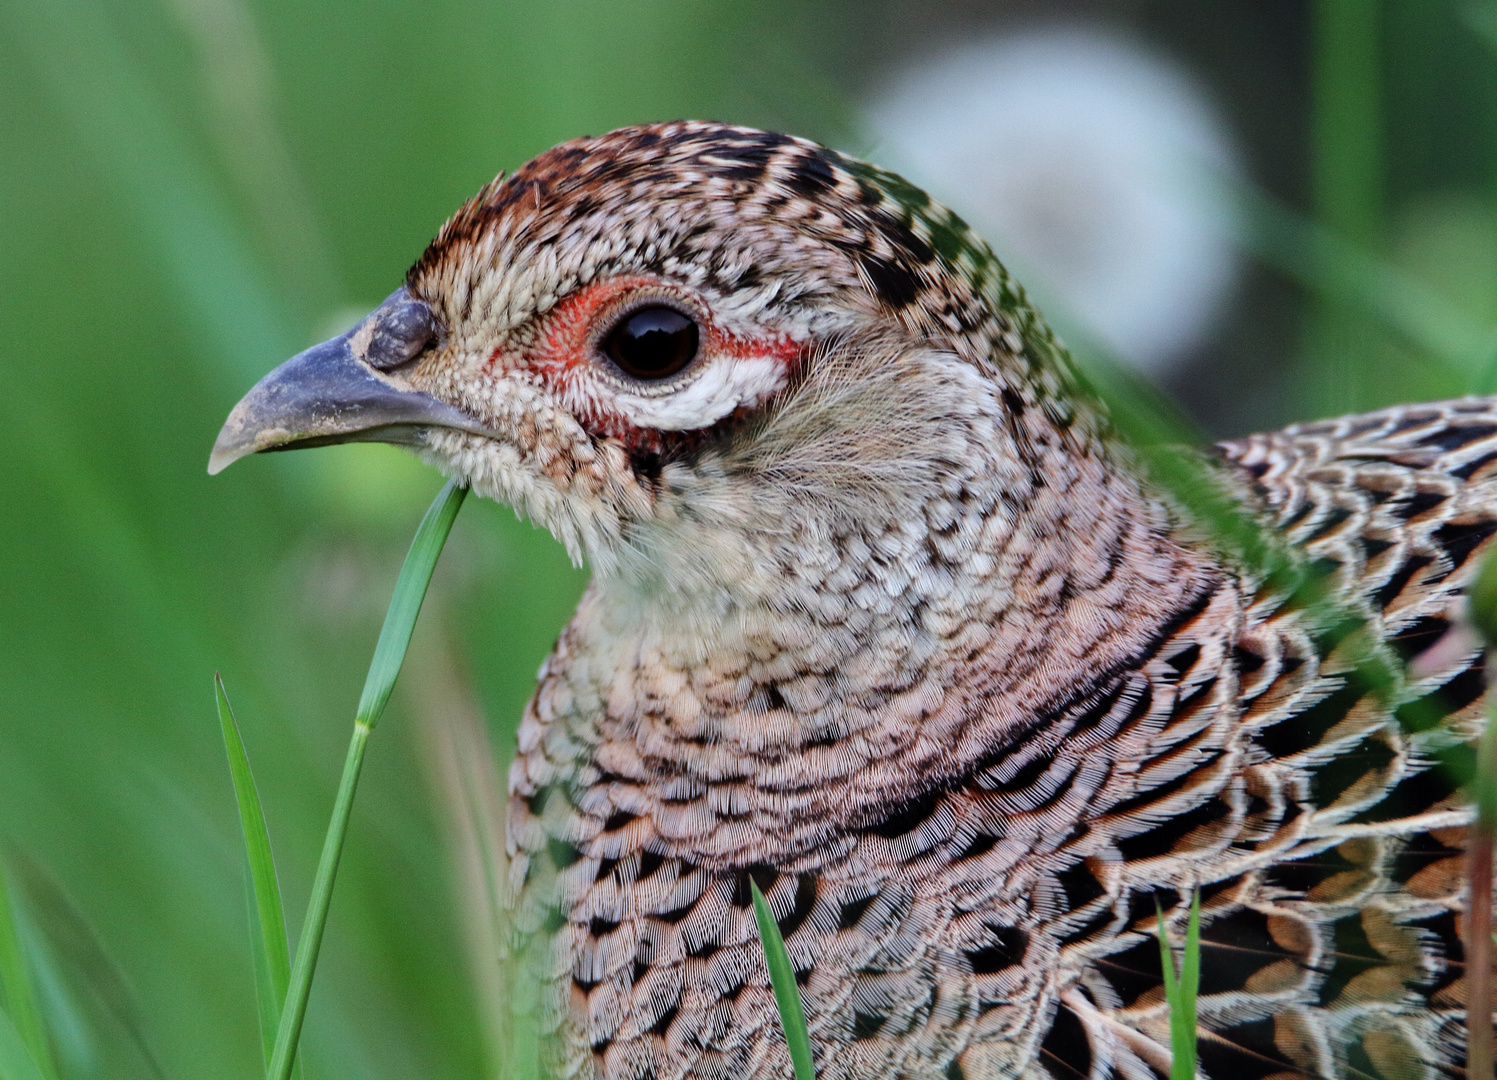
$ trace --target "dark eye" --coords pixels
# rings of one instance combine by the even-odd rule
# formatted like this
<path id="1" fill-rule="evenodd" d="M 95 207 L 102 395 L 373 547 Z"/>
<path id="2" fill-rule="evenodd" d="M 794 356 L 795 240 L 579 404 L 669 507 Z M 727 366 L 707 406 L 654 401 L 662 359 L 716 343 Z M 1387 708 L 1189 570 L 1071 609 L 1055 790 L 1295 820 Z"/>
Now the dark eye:
<path id="1" fill-rule="evenodd" d="M 639 380 L 658 380 L 674 375 L 686 367 L 696 355 L 699 342 L 699 331 L 695 321 L 671 307 L 653 306 L 636 310 L 625 317 L 609 334 L 603 344 L 604 353 L 625 373 Z"/>

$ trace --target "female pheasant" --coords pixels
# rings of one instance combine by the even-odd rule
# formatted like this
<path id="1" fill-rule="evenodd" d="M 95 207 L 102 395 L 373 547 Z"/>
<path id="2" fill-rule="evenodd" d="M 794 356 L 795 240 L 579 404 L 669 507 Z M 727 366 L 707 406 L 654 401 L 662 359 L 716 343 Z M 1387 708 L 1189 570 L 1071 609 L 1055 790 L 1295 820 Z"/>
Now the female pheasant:
<path id="1" fill-rule="evenodd" d="M 561 145 L 485 188 L 446 224 L 397 291 L 357 329 L 286 362 L 236 406 L 213 452 L 212 471 L 249 452 L 357 439 L 393 440 L 548 527 L 595 578 L 541 673 L 510 772 L 509 897 L 517 930 L 554 932 L 540 988 L 560 1076 L 713 1080 L 790 1075 L 749 899 L 750 879 L 765 890 L 796 967 L 822 1078 L 1157 1077 L 1170 1069 L 1155 911 L 1178 933 L 1190 892 L 1202 896 L 1201 1065 L 1214 1079 L 1455 1076 L 1464 1058 L 1462 847 L 1470 816 L 1439 756 L 1470 745 L 1480 730 L 1481 655 L 1448 636 L 1477 555 L 1497 528 L 1497 399 L 1467 399 L 1318 423 L 1220 445 L 1203 458 L 1221 490 L 1329 584 L 1329 607 L 1222 547 L 1141 469 L 1018 286 L 960 220 L 898 177 L 796 138 L 709 123 L 638 126 Z"/>

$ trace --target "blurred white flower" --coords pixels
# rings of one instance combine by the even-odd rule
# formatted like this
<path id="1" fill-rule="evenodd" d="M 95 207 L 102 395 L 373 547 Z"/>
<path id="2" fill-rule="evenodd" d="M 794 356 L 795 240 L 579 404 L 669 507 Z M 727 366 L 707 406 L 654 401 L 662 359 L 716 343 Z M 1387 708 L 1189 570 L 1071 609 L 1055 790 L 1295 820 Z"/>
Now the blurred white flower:
<path id="1" fill-rule="evenodd" d="M 1054 28 L 1028 31 L 947 52 L 899 76 L 868 111 L 880 161 L 902 172 L 969 220 L 1046 308 L 1110 351 L 1157 375 L 1200 342 L 1229 297 L 1237 275 L 1237 256 L 1219 180 L 1234 167 L 1230 140 L 1206 98 L 1176 64 L 1124 36 L 1097 29 Z"/>

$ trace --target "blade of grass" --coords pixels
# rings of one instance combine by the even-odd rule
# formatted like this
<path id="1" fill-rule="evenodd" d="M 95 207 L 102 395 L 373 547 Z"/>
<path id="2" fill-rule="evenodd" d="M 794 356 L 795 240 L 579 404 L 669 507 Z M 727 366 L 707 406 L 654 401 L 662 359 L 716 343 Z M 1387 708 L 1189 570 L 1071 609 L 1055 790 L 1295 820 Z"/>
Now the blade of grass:
<path id="1" fill-rule="evenodd" d="M 158 1080 L 164 1080 L 164 1073 L 147 1040 L 144 1014 L 122 966 L 113 957 L 97 931 L 47 868 L 22 848 L 11 847 L 5 852 L 18 891 L 24 898 L 26 911 L 35 924 L 41 944 L 33 953 L 39 984 L 68 989 L 92 1004 L 91 1032 L 102 1036 L 104 1028 L 93 1023 L 106 1022 L 127 1039 L 145 1072 Z"/>
<path id="2" fill-rule="evenodd" d="M 454 481 L 449 481 L 423 517 L 400 572 L 361 695 L 356 720 L 372 729 L 377 723 L 390 698 L 437 561 L 468 490 Z"/>
<path id="3" fill-rule="evenodd" d="M 57 1073 L 23 949 L 13 907 L 10 899 L 4 866 L 0 863 L 0 998 L 13 1030 L 38 1070 L 49 1080 L 56 1080 Z"/>
<path id="4" fill-rule="evenodd" d="M 1165 999 L 1170 1008 L 1172 1044 L 1175 1024 L 1176 1004 L 1178 997 L 1177 975 L 1173 952 L 1169 943 L 1167 930 L 1162 911 L 1156 897 L 1156 912 L 1158 923 L 1158 935 Z"/>
<path id="5" fill-rule="evenodd" d="M 216 701 L 240 817 L 248 867 L 250 924 L 264 1062 L 269 1066 L 289 982 L 290 965 L 281 895 L 264 813 L 242 739 L 221 677 L 215 672 L 214 681 Z M 292 1076 L 299 1076 L 299 1066 L 293 1065 Z"/>
<path id="6" fill-rule="evenodd" d="M 45 1080 L 41 1069 L 33 1059 L 21 1035 L 4 1010 L 0 1008 L 0 1080 Z"/>
<path id="7" fill-rule="evenodd" d="M 754 910 L 774 994 L 796 1080 L 816 1080 L 807 1025 L 794 970 L 781 934 L 766 899 L 756 883 L 751 878 L 750 883 Z"/>
<path id="8" fill-rule="evenodd" d="M 1195 1080 L 1197 1053 L 1197 999 L 1200 975 L 1199 910 L 1199 892 L 1192 895 L 1185 946 L 1178 976 L 1162 912 L 1158 909 L 1158 933 L 1165 994 L 1169 1007 L 1172 1059 L 1171 1080 Z"/>
<path id="9" fill-rule="evenodd" d="M 1088 346 L 1078 351 L 1076 392 L 1100 402 L 1115 430 L 1137 453 L 1137 460 L 1153 483 L 1175 500 L 1191 521 L 1203 528 L 1225 556 L 1258 577 L 1263 588 L 1280 593 L 1305 611 L 1305 619 L 1329 640 L 1340 641 L 1351 663 L 1350 679 L 1367 692 L 1398 708 L 1397 717 L 1410 734 L 1440 725 L 1444 717 L 1421 699 L 1400 704 L 1394 700 L 1405 680 L 1401 665 L 1389 664 L 1374 647 L 1375 638 L 1362 613 L 1340 598 L 1334 576 L 1311 562 L 1278 531 L 1266 525 L 1224 481 L 1224 474 L 1205 454 L 1182 445 L 1203 441 L 1165 395 L 1103 352 Z M 1465 786 L 1474 774 L 1475 753 L 1468 745 L 1458 743 L 1429 748 L 1456 783 Z M 1068 364 L 1063 347 L 1036 334 L 1037 348 L 1054 348 L 1057 365 Z"/>
<path id="10" fill-rule="evenodd" d="M 449 480 L 423 517 L 399 574 L 361 696 L 349 749 L 315 878 L 267 1076 L 272 1080 L 289 1080 L 310 993 L 310 989 L 367 740 L 389 700 L 438 559 L 468 489 Z"/>
<path id="11" fill-rule="evenodd" d="M 1270 265 L 1294 278 L 1317 296 L 1322 307 L 1354 310 L 1359 317 L 1374 319 L 1448 371 L 1468 378 L 1473 393 L 1484 393 L 1493 380 L 1490 367 L 1497 352 L 1497 330 L 1461 312 L 1432 289 L 1317 222 L 1304 220 L 1260 191 L 1244 184 L 1228 190 L 1239 215 L 1239 239 L 1242 245 Z"/>

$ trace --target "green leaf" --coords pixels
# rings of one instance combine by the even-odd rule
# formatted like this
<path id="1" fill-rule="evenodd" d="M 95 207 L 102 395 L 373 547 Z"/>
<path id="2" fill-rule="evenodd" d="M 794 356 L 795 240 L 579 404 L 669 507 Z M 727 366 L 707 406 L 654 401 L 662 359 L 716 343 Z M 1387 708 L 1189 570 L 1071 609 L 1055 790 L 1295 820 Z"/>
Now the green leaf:
<path id="1" fill-rule="evenodd" d="M 269 1065 L 289 982 L 290 966 L 282 902 L 265 817 L 242 738 L 220 675 L 215 674 L 214 683 L 217 706 L 242 826 L 248 869 L 248 909 L 264 1061 Z M 299 1075 L 299 1068 L 293 1066 L 293 1075 Z"/>
<path id="2" fill-rule="evenodd" d="M 0 1080 L 45 1080 L 42 1070 L 32 1057 L 23 1038 L 4 1010 L 0 1010 Z"/>
<path id="3" fill-rule="evenodd" d="M 288 1080 L 296 1054 L 333 889 L 367 741 L 390 697 L 436 564 L 468 489 L 454 480 L 447 483 L 423 517 L 400 572 L 372 660 L 354 724 L 354 730 L 316 874 L 267 1073 L 268 1080 Z"/>
<path id="4" fill-rule="evenodd" d="M 4 865 L 0 863 L 0 1002 L 6 1010 L 13 1029 L 44 1076 L 55 1080 L 57 1073 L 32 981 L 10 897 Z"/>
<path id="5" fill-rule="evenodd" d="M 1158 934 L 1166 1002 L 1169 1006 L 1172 1059 L 1171 1080 L 1195 1080 L 1197 1056 L 1197 999 L 1200 975 L 1199 896 L 1197 892 L 1192 895 L 1184 953 L 1178 977 L 1162 912 L 1158 909 Z"/>
<path id="6" fill-rule="evenodd" d="M 372 660 L 358 707 L 357 720 L 372 729 L 378 721 L 391 695 L 436 564 L 468 489 L 450 480 L 423 517 L 400 572 Z"/>
<path id="7" fill-rule="evenodd" d="M 751 878 L 750 883 L 754 910 L 761 936 L 761 941 L 796 1080 L 816 1080 L 807 1024 L 793 968 L 780 931 L 762 891 Z"/>

